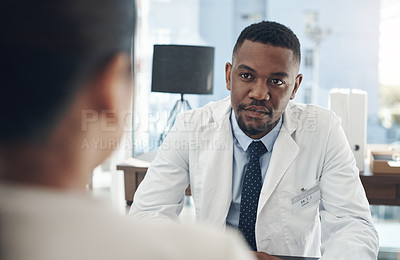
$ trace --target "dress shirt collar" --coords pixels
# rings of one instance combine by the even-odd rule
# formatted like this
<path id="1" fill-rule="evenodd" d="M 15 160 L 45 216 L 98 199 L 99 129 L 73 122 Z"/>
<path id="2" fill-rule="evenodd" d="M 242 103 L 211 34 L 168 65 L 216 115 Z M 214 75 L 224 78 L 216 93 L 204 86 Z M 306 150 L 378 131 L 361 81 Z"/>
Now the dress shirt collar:
<path id="1" fill-rule="evenodd" d="M 247 150 L 252 141 L 258 140 L 263 142 L 269 153 L 270 152 L 271 152 L 273 148 L 275 142 L 279 134 L 283 121 L 283 116 L 281 116 L 277 125 L 267 134 L 260 139 L 253 139 L 247 136 L 240 128 L 238 124 L 236 119 L 234 110 L 232 108 L 231 113 L 230 121 L 231 121 L 233 135 L 236 139 L 244 151 L 248 151 Z"/>

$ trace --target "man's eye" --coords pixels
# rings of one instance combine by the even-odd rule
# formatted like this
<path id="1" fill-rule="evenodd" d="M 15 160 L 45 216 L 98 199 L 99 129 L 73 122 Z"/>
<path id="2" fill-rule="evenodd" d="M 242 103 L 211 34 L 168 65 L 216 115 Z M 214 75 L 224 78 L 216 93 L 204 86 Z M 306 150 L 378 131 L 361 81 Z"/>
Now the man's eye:
<path id="1" fill-rule="evenodd" d="M 241 77 L 245 79 L 252 79 L 253 78 L 251 74 L 245 73 L 240 74 Z"/>
<path id="2" fill-rule="evenodd" d="M 277 85 L 279 86 L 284 84 L 284 82 L 282 80 L 278 79 L 272 79 L 271 82 L 272 84 Z"/>

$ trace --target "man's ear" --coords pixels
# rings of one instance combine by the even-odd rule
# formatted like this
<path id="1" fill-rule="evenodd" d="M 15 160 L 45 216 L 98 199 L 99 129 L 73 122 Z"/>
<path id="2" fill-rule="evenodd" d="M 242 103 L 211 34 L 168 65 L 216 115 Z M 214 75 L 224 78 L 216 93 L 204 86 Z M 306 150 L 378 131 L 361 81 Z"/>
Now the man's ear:
<path id="1" fill-rule="evenodd" d="M 232 66 L 228 61 L 225 65 L 225 74 L 226 86 L 227 90 L 231 91 L 231 76 Z"/>
<path id="2" fill-rule="evenodd" d="M 93 108 L 98 111 L 111 110 L 115 110 L 118 106 L 119 99 L 127 91 L 129 87 L 130 77 L 130 58 L 128 54 L 123 53 L 119 53 L 112 58 L 105 67 L 102 68 L 94 77 L 90 87 L 89 94 L 91 97 Z"/>
<path id="3" fill-rule="evenodd" d="M 295 83 L 294 88 L 291 95 L 290 100 L 294 99 L 298 89 L 302 81 L 303 77 L 303 75 L 302 74 L 298 74 L 295 80 Z"/>

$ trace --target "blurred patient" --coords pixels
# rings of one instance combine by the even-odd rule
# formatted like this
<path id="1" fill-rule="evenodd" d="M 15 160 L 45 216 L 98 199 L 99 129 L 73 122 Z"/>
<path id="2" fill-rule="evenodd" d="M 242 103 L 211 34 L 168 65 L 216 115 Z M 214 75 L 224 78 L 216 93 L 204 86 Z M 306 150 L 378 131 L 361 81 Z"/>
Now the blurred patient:
<path id="1" fill-rule="evenodd" d="M 251 259 L 245 246 L 237 242 L 234 238 L 199 227 L 163 226 L 142 223 L 113 212 L 108 204 L 91 198 L 86 189 L 92 170 L 111 154 L 114 145 L 110 145 L 110 149 L 97 149 L 83 144 L 89 140 L 100 140 L 114 144 L 122 136 L 124 123 L 121 114 L 129 109 L 132 91 L 132 80 L 131 53 L 134 31 L 134 3 L 126 0 L 68 0 L 22 1 L 7 0 L 2 2 L 2 52 L 0 148 L 0 260 L 29 259 L 35 260 L 64 259 L 174 259 Z M 87 119 L 88 110 L 92 117 Z"/>

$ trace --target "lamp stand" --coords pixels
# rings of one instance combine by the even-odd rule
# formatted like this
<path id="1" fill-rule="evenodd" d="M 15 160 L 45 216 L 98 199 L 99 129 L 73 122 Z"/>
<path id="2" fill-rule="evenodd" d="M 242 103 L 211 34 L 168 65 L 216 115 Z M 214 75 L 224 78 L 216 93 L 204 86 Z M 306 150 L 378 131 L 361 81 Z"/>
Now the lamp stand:
<path id="1" fill-rule="evenodd" d="M 183 95 L 185 94 L 181 93 L 180 92 L 181 98 L 178 100 L 177 100 L 172 110 L 171 111 L 167 121 L 167 124 L 160 136 L 159 145 L 161 145 L 164 140 L 174 124 L 177 116 L 182 112 L 186 111 L 191 110 L 191 106 L 190 106 L 188 101 L 184 99 Z"/>

